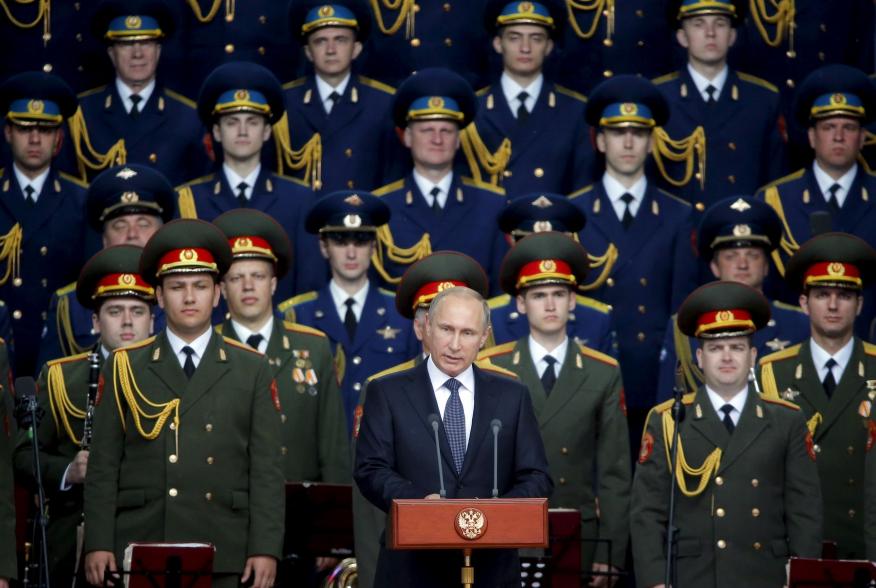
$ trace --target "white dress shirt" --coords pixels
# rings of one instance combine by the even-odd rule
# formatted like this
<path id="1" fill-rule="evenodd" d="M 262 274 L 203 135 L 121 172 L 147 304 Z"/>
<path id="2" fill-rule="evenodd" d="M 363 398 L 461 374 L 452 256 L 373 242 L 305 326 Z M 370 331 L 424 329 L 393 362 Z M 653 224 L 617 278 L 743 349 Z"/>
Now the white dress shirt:
<path id="1" fill-rule="evenodd" d="M 255 184 L 259 175 L 261 167 L 260 162 L 245 178 L 236 173 L 227 163 L 223 163 L 222 169 L 235 197 L 239 195 L 238 187 L 242 181 L 248 185 L 244 190 L 245 199 L 251 201 Z"/>
<path id="2" fill-rule="evenodd" d="M 17 164 L 13 163 L 13 170 L 17 181 L 22 191 L 22 195 L 26 197 L 25 187 L 30 186 L 34 189 L 32 197 L 35 204 L 38 200 L 39 196 L 48 177 L 51 167 L 48 168 L 38 176 L 32 179 L 27 176 L 19 170 Z"/>
<path id="3" fill-rule="evenodd" d="M 821 382 L 823 382 L 828 372 L 826 364 L 829 359 L 833 358 L 837 365 L 832 368 L 832 372 L 836 383 L 839 383 L 842 376 L 851 358 L 854 345 L 854 336 L 833 356 L 817 344 L 814 339 L 810 338 L 810 346 L 811 356 Z"/>
<path id="4" fill-rule="evenodd" d="M 241 342 L 246 343 L 248 338 L 253 335 L 257 334 L 262 336 L 262 339 L 258 346 L 257 350 L 261 353 L 265 353 L 271 336 L 274 320 L 272 315 L 262 328 L 257 331 L 253 331 L 244 326 L 232 319 L 231 322 L 235 332 L 239 337 Z"/>
<path id="5" fill-rule="evenodd" d="M 746 385 L 743 389 L 736 394 L 732 399 L 728 401 L 707 386 L 705 388 L 708 396 L 718 416 L 719 420 L 723 420 L 724 412 L 720 410 L 725 404 L 729 404 L 734 408 L 730 413 L 730 417 L 734 424 L 737 425 L 748 396 L 748 386 Z"/>
<path id="6" fill-rule="evenodd" d="M 704 101 L 709 101 L 709 95 L 706 88 L 710 85 L 716 89 L 713 95 L 714 100 L 717 101 L 728 78 L 729 69 L 726 65 L 720 73 L 713 79 L 709 80 L 699 73 L 689 64 L 687 64 L 688 71 L 697 89 Z"/>
<path id="7" fill-rule="evenodd" d="M 115 83 L 117 91 L 121 99 L 126 112 L 130 114 L 133 104 L 130 97 L 135 93 L 131 89 L 118 78 L 116 78 Z M 156 84 L 154 79 L 137 93 L 142 99 L 138 106 L 139 111 L 142 112 L 155 88 Z"/>
<path id="8" fill-rule="evenodd" d="M 532 113 L 543 86 L 544 77 L 540 74 L 528 87 L 522 87 L 506 73 L 503 73 L 500 78 L 500 84 L 507 103 L 511 111 L 512 116 L 516 119 L 518 109 L 520 105 L 519 94 L 524 91 L 529 95 L 524 102 L 527 112 Z"/>
<path id="9" fill-rule="evenodd" d="M 461 383 L 458 393 L 463 407 L 465 424 L 465 441 L 467 448 L 473 420 L 474 402 L 474 374 L 473 369 L 470 365 L 466 370 L 454 378 Z M 427 361 L 427 369 L 442 421 L 444 417 L 446 405 L 450 397 L 450 390 L 443 385 L 451 378 L 442 372 L 435 364 L 431 356 Z"/>
<path id="10" fill-rule="evenodd" d="M 551 355 L 556 361 L 554 364 L 554 374 L 558 378 L 566 355 L 570 338 L 566 337 L 563 342 L 550 352 L 540 344 L 530 335 L 529 341 L 530 354 L 539 378 L 541 378 L 548 367 L 548 363 L 543 359 L 547 355 Z"/>
<path id="11" fill-rule="evenodd" d="M 437 196 L 439 206 L 443 209 L 445 208 L 453 178 L 453 172 L 449 173 L 436 184 L 430 180 L 424 177 L 415 170 L 413 172 L 413 178 L 418 188 L 426 201 L 427 205 L 431 208 L 435 197 L 430 192 L 437 186 L 440 191 Z"/>
<path id="12" fill-rule="evenodd" d="M 166 330 L 167 338 L 173 352 L 183 368 L 187 355 L 181 350 L 187 346 L 193 349 L 192 359 L 195 366 L 197 368 L 205 352 L 213 332 L 212 326 L 194 340 L 188 343 L 172 332 L 169 326 Z"/>
<path id="13" fill-rule="evenodd" d="M 857 172 L 859 164 L 855 163 L 841 178 L 835 180 L 820 167 L 817 162 L 813 162 L 813 172 L 817 183 L 825 200 L 828 201 L 830 194 L 829 188 L 834 184 L 838 184 L 840 187 L 836 192 L 837 203 L 842 207 L 848 194 Z"/>
<path id="14" fill-rule="evenodd" d="M 361 319 L 362 314 L 369 289 L 369 282 L 366 281 L 365 285 L 357 292 L 351 296 L 345 291 L 332 279 L 329 283 L 329 290 L 340 319 L 342 323 L 347 312 L 346 300 L 353 297 L 354 303 L 352 309 L 358 323 Z"/>
<path id="15" fill-rule="evenodd" d="M 327 114 L 330 114 L 335 103 L 330 98 L 331 93 L 336 91 L 338 95 L 343 96 L 346 88 L 352 75 L 348 74 L 335 88 L 324 80 L 318 75 L 315 76 L 317 90 L 325 110 Z"/>
<path id="16" fill-rule="evenodd" d="M 633 200 L 629 205 L 631 214 L 635 217 L 644 198 L 647 186 L 647 181 L 644 175 L 632 186 L 629 189 L 625 187 L 610 174 L 604 173 L 602 180 L 603 186 L 606 193 L 619 220 L 623 220 L 624 213 L 627 205 L 621 198 L 623 194 L 628 193 L 633 196 Z"/>

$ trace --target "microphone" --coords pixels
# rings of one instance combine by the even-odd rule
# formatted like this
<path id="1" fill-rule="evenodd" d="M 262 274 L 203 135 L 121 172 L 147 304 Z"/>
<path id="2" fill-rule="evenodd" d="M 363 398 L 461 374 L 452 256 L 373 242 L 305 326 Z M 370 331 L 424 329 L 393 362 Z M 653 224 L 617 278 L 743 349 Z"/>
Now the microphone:
<path id="1" fill-rule="evenodd" d="M 809 218 L 809 224 L 810 232 L 813 237 L 822 234 L 827 233 L 832 231 L 832 225 L 833 217 L 831 213 L 826 211 L 818 211 L 811 214 Z"/>
<path id="2" fill-rule="evenodd" d="M 20 377 L 15 380 L 14 385 L 16 401 L 14 411 L 14 415 L 20 429 L 31 429 L 37 427 L 42 417 L 44 411 L 39 407 L 36 397 L 36 383 L 32 377 Z"/>
<path id="3" fill-rule="evenodd" d="M 682 365 L 681 361 L 677 361 L 675 373 L 674 397 L 675 401 L 672 408 L 673 415 L 678 423 L 684 420 L 685 414 L 685 408 L 682 399 L 686 389 L 686 384 Z"/>
<path id="4" fill-rule="evenodd" d="M 439 415 L 433 413 L 428 415 L 427 419 L 433 430 L 434 436 L 438 470 L 440 486 L 440 490 L 439 494 L 441 498 L 446 498 L 446 491 L 443 474 L 443 469 L 441 459 L 439 435 L 439 429 L 441 422 Z"/>
<path id="5" fill-rule="evenodd" d="M 493 419 L 490 424 L 493 435 L 493 476 L 494 482 L 492 492 L 492 498 L 498 498 L 498 478 L 497 473 L 498 451 L 498 437 L 499 433 L 502 428 L 502 422 L 498 419 Z"/>

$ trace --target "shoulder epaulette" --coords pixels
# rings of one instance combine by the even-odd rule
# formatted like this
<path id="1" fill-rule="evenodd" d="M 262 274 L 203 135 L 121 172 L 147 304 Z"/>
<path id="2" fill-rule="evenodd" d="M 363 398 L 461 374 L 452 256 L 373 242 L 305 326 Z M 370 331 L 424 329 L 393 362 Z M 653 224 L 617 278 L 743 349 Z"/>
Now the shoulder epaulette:
<path id="1" fill-rule="evenodd" d="M 216 179 L 216 174 L 212 173 L 194 179 L 184 183 L 176 187 L 175 189 L 178 190 L 185 187 L 189 187 L 201 184 L 212 181 Z"/>
<path id="2" fill-rule="evenodd" d="M 412 359 L 396 365 L 376 373 L 370 376 L 366 379 L 366 383 L 381 377 L 407 370 L 412 368 L 417 365 L 416 359 Z"/>
<path id="3" fill-rule="evenodd" d="M 286 330 L 292 332 L 317 336 L 319 337 L 326 338 L 327 336 L 324 332 L 318 329 L 301 324 L 288 321 L 283 321 L 283 325 Z"/>
<path id="4" fill-rule="evenodd" d="M 77 282 L 75 281 L 71 283 L 56 290 L 55 294 L 59 297 L 64 296 L 71 293 L 75 291 Z"/>
<path id="5" fill-rule="evenodd" d="M 366 86 L 383 92 L 392 95 L 396 94 L 396 89 L 389 85 L 374 79 L 365 76 L 359 75 L 357 80 L 362 84 Z"/>
<path id="6" fill-rule="evenodd" d="M 865 354 L 872 356 L 876 356 L 876 345 L 871 343 L 862 341 Z"/>
<path id="7" fill-rule="evenodd" d="M 658 85 L 672 81 L 676 79 L 680 76 L 680 71 L 675 71 L 658 77 L 651 80 L 654 85 Z"/>
<path id="8" fill-rule="evenodd" d="M 219 323 L 221 324 L 218 324 L 213 327 L 215 332 L 220 335 L 222 335 L 224 330 L 224 324 Z"/>
<path id="9" fill-rule="evenodd" d="M 371 191 L 374 196 L 381 196 L 399 189 L 404 186 L 405 179 L 403 178 L 401 179 Z"/>
<path id="10" fill-rule="evenodd" d="M 803 168 L 771 182 L 765 185 L 756 191 L 759 193 L 771 187 L 779 186 L 784 183 L 798 179 L 804 175 L 807 169 Z"/>
<path id="11" fill-rule="evenodd" d="M 581 343 L 578 343 L 579 351 L 584 355 L 590 358 L 613 367 L 618 367 L 619 365 L 618 361 L 614 358 L 606 354 L 591 348 Z"/>
<path id="12" fill-rule="evenodd" d="M 292 89 L 303 85 L 307 82 L 307 77 L 302 77 L 286 83 L 282 85 L 282 89 Z"/>
<path id="13" fill-rule="evenodd" d="M 492 86 L 488 85 L 476 91 L 475 93 L 477 97 L 482 97 L 486 95 L 490 92 Z"/>
<path id="14" fill-rule="evenodd" d="M 587 98 L 585 95 L 575 91 L 569 88 L 562 86 L 558 84 L 554 84 L 554 89 L 559 93 L 567 96 L 577 100 L 586 104 L 587 102 Z"/>
<path id="15" fill-rule="evenodd" d="M 778 88 L 774 85 L 766 80 L 756 76 L 742 72 L 737 71 L 736 73 L 740 80 L 762 87 L 774 93 L 778 93 Z"/>
<path id="16" fill-rule="evenodd" d="M 179 93 L 169 89 L 165 88 L 164 93 L 170 98 L 175 100 L 180 103 L 193 109 L 197 108 L 196 102 L 189 98 Z"/>
<path id="17" fill-rule="evenodd" d="M 498 296 L 488 299 L 487 303 L 489 308 L 492 309 L 503 307 L 509 303 L 511 299 L 510 294 L 503 294 Z"/>
<path id="18" fill-rule="evenodd" d="M 653 412 L 663 413 L 670 409 L 674 403 L 674 399 L 669 399 L 653 407 L 651 410 Z M 695 391 L 687 394 L 683 395 L 682 400 L 683 404 L 690 405 L 694 402 L 696 395 Z"/>
<path id="19" fill-rule="evenodd" d="M 72 183 L 82 188 L 87 189 L 89 186 L 89 184 L 78 177 L 69 174 L 64 171 L 59 172 L 59 176 L 63 179 Z"/>
<path id="20" fill-rule="evenodd" d="M 240 349 L 245 350 L 251 353 L 258 355 L 262 355 L 260 352 L 247 344 L 238 341 L 223 335 L 224 342 L 233 346 Z"/>
<path id="21" fill-rule="evenodd" d="M 58 365 L 82 360 L 87 359 L 91 352 L 87 351 L 75 355 L 64 357 L 54 359 L 47 362 L 46 365 L 49 366 Z"/>
<path id="22" fill-rule="evenodd" d="M 274 172 L 273 171 L 271 175 L 279 179 L 289 181 L 307 188 L 312 189 L 310 184 L 302 179 Z"/>
<path id="23" fill-rule="evenodd" d="M 595 184 L 592 184 L 579 189 L 568 196 L 569 199 L 573 199 L 583 195 L 593 190 Z"/>
<path id="24" fill-rule="evenodd" d="M 519 376 L 512 371 L 496 365 L 491 362 L 488 357 L 483 359 L 479 359 L 474 362 L 477 367 L 485 371 L 501 375 L 515 380 L 519 380 Z"/>
<path id="25" fill-rule="evenodd" d="M 786 359 L 788 358 L 797 356 L 803 344 L 799 343 L 789 347 L 764 356 L 759 363 L 761 366 L 767 363 Z"/>
<path id="26" fill-rule="evenodd" d="M 484 190 L 504 197 L 506 193 L 504 189 L 489 183 L 475 180 L 471 178 L 462 176 L 461 180 L 463 185 Z"/>
<path id="27" fill-rule="evenodd" d="M 82 92 L 77 94 L 77 98 L 81 99 L 104 91 L 107 87 L 107 85 L 102 85 Z"/>
<path id="28" fill-rule="evenodd" d="M 692 205 L 687 201 L 661 188 L 658 188 L 657 191 L 661 194 L 672 199 L 689 208 Z"/>
<path id="29" fill-rule="evenodd" d="M 775 299 L 772 303 L 775 307 L 786 310 L 791 311 L 797 312 L 803 314 L 805 314 L 801 307 L 786 303 Z"/>
<path id="30" fill-rule="evenodd" d="M 598 311 L 606 315 L 610 314 L 612 310 L 612 306 L 592 298 L 581 295 L 576 295 L 576 303 Z"/>
<path id="31" fill-rule="evenodd" d="M 517 345 L 517 341 L 511 341 L 506 343 L 482 350 L 477 357 L 479 359 L 487 359 L 507 354 L 513 351 Z"/>
<path id="32" fill-rule="evenodd" d="M 765 402 L 781 406 L 798 411 L 802 410 L 798 405 L 780 398 L 774 398 L 762 396 L 761 395 L 760 399 Z"/>
<path id="33" fill-rule="evenodd" d="M 301 303 L 308 302 L 314 300 L 318 297 L 318 291 L 310 291 L 292 297 L 278 304 L 278 309 L 282 312 Z"/>
<path id="34" fill-rule="evenodd" d="M 117 353 L 121 351 L 126 351 L 135 350 L 152 344 L 156 338 L 156 334 L 141 341 L 134 343 L 130 345 L 117 348 L 113 350 L 113 353 Z"/>

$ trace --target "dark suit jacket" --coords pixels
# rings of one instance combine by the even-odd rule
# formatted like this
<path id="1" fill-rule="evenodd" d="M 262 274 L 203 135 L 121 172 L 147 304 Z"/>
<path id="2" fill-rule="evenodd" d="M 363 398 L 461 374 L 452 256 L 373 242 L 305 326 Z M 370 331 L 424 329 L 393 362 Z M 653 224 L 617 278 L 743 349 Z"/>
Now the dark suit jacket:
<path id="1" fill-rule="evenodd" d="M 440 490 L 432 429 L 427 420 L 429 414 L 440 414 L 425 364 L 370 382 L 357 444 L 354 477 L 364 496 L 384 511 L 388 511 L 393 499 L 418 499 Z M 518 382 L 475 368 L 475 407 L 466 455 L 461 473 L 456 474 L 443 426 L 439 430 L 441 461 L 448 498 L 489 498 L 493 487 L 493 444 L 490 423 L 495 417 L 502 421 L 503 428 L 499 436 L 498 489 L 502 498 L 549 497 L 553 489 L 543 445 L 527 388 Z M 381 546 L 375 586 L 445 587 L 457 584 L 461 559 L 457 552 L 437 551 L 387 551 L 385 543 Z M 473 559 L 478 587 L 514 586 L 519 584 L 516 552 L 507 550 L 479 550 Z"/>

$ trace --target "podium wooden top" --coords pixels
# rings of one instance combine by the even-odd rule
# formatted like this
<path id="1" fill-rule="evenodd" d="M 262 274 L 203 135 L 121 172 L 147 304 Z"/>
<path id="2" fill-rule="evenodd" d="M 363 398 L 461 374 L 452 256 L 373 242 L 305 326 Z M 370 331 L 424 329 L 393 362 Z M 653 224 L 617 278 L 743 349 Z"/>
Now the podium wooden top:
<path id="1" fill-rule="evenodd" d="M 548 546 L 548 501 L 544 498 L 528 499 L 489 499 L 393 500 L 388 528 L 388 544 L 391 549 L 466 549 L 495 548 L 536 548 Z"/>

